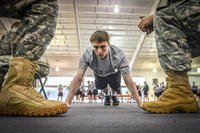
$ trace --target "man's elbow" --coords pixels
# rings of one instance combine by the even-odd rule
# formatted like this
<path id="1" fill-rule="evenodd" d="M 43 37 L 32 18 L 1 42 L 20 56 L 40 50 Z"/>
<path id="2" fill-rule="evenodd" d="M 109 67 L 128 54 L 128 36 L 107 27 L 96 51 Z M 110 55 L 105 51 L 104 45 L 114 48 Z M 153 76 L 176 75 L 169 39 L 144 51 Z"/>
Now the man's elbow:
<path id="1" fill-rule="evenodd" d="M 83 81 L 83 77 L 78 75 L 74 78 L 75 82 L 81 83 Z"/>

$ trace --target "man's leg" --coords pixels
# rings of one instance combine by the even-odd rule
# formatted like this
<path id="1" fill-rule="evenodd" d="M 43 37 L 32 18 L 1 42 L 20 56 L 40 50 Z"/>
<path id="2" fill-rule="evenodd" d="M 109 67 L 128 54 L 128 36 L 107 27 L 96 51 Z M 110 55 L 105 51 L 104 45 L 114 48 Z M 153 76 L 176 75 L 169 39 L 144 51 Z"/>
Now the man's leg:
<path id="1" fill-rule="evenodd" d="M 113 93 L 112 98 L 113 102 L 113 106 L 119 106 L 119 102 L 120 103 L 118 99 L 118 92 L 122 91 L 121 90 L 121 73 L 119 72 L 115 74 L 109 76 L 109 84 L 112 89 Z"/>
<path id="2" fill-rule="evenodd" d="M 106 106 L 110 106 L 111 104 L 111 96 L 107 94 L 108 95 L 105 95 L 104 105 Z"/>
<path id="3" fill-rule="evenodd" d="M 111 104 L 110 97 L 111 99 L 111 97 L 108 91 L 108 87 L 107 78 L 105 77 L 100 77 L 96 75 L 95 76 L 95 86 L 97 89 L 104 90 L 105 96 L 104 105 L 106 106 L 110 106 Z"/>
<path id="4" fill-rule="evenodd" d="M 191 49 L 188 42 L 188 38 L 189 32 L 188 34 L 187 28 L 196 27 L 194 31 L 190 32 L 196 32 L 196 34 L 199 34 L 200 30 L 200 14 L 200 10 L 197 1 L 190 0 L 192 1 L 185 2 L 178 6 L 175 4 L 158 12 L 156 16 L 155 24 L 156 38 L 157 49 L 160 62 L 161 65 L 164 69 L 168 77 L 167 87 L 163 94 L 159 97 L 157 101 L 143 103 L 143 109 L 150 112 L 159 113 L 170 113 L 175 111 L 186 112 L 198 112 L 199 108 L 198 104 L 195 98 L 192 93 L 190 85 L 188 79 L 187 71 L 191 70 Z M 194 19 L 197 20 L 193 23 L 187 23 Z M 193 42 L 197 42 L 197 40 L 193 40 Z"/>
<path id="5" fill-rule="evenodd" d="M 118 95 L 114 95 L 112 96 L 113 106 L 119 106 L 119 102 L 120 103 L 117 96 Z"/>
<path id="6" fill-rule="evenodd" d="M 42 97 L 33 87 L 32 83 L 35 75 L 36 67 L 35 61 L 39 59 L 45 50 L 47 45 L 49 44 L 54 34 L 58 9 L 57 6 L 56 1 L 40 0 L 42 1 L 30 1 L 33 3 L 27 3 L 21 4 L 24 7 L 18 7 L 22 1 L 14 1 L 20 3 L 11 3 L 6 9 L 16 10 L 17 16 L 21 21 L 17 26 L 11 37 L 11 45 L 12 53 L 14 57 L 10 60 L 7 78 L 4 82 L 0 95 L 0 115 L 11 115 L 34 116 L 53 116 L 67 111 L 67 107 L 64 103 L 57 101 L 47 100 Z"/>
<path id="7" fill-rule="evenodd" d="M 105 93 L 105 97 L 104 95 L 105 98 L 104 103 L 105 106 L 110 106 L 111 104 L 111 94 L 110 96 L 108 85 L 107 87 L 103 89 L 103 92 Z M 102 98 L 103 100 L 103 97 Z"/>

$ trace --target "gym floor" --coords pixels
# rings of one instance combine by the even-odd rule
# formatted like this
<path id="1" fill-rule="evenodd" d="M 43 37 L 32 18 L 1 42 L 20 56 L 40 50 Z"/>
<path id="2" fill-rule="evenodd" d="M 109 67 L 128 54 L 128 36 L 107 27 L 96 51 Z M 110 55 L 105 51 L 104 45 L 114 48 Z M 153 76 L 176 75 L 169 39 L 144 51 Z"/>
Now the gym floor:
<path id="1" fill-rule="evenodd" d="M 200 133 L 200 113 L 184 113 L 162 114 L 152 114 L 144 111 L 140 109 L 133 103 L 124 103 L 117 107 L 109 106 L 111 107 L 106 107 L 102 104 L 73 104 L 71 108 L 67 113 L 60 115 L 56 117 L 34 117 L 0 116 L 0 133 Z"/>

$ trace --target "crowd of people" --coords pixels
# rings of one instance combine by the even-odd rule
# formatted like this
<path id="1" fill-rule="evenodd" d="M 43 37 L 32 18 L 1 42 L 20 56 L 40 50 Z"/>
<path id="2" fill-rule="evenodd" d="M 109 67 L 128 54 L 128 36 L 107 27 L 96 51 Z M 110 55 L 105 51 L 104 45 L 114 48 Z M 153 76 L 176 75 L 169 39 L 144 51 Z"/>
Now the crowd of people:
<path id="1" fill-rule="evenodd" d="M 87 85 L 84 87 L 83 83 L 78 90 L 75 96 L 75 101 L 73 98 L 73 102 L 81 103 L 85 103 L 85 97 L 89 98 L 88 99 L 88 103 L 97 103 L 98 98 L 101 102 L 102 103 L 103 103 L 104 97 L 107 95 L 111 96 L 113 92 L 112 93 L 112 89 L 109 86 L 106 88 L 102 90 L 98 91 L 98 90 L 95 86 L 93 81 L 87 81 Z"/>
<path id="2" fill-rule="evenodd" d="M 123 95 L 121 92 L 113 92 L 111 88 L 109 86 L 103 90 L 98 90 L 95 86 L 93 81 L 87 81 L 87 85 L 82 84 L 78 90 L 73 100 L 74 103 L 104 103 L 105 101 L 105 97 L 108 96 L 112 96 L 112 93 L 116 93 L 115 94 L 121 103 L 125 102 L 130 103 L 135 103 L 135 101 L 133 97 L 131 95 L 130 91 L 127 90 Z M 145 81 L 143 85 L 139 85 L 138 83 L 137 87 L 138 93 L 142 101 L 148 101 L 151 99 L 149 98 L 150 96 L 149 91 L 151 90 L 149 86 L 146 81 Z M 153 97 L 151 100 L 157 100 L 162 94 L 165 90 L 166 86 L 164 82 L 161 82 L 154 85 L 152 89 L 153 93 Z M 198 101 L 200 98 L 200 89 L 198 85 L 197 86 L 195 82 L 192 82 L 191 87 L 193 93 L 197 99 Z M 63 87 L 61 83 L 58 87 L 58 95 L 57 100 L 59 100 L 59 98 L 62 102 L 63 96 Z"/>
<path id="3" fill-rule="evenodd" d="M 197 85 L 196 84 L 194 81 L 191 86 L 193 94 L 194 94 L 197 100 L 200 100 L 200 87 Z"/>
<path id="4" fill-rule="evenodd" d="M 154 100 L 155 100 L 160 96 L 161 96 L 165 89 L 165 87 L 164 82 L 159 83 L 161 84 L 155 84 L 153 89 L 154 91 Z"/>

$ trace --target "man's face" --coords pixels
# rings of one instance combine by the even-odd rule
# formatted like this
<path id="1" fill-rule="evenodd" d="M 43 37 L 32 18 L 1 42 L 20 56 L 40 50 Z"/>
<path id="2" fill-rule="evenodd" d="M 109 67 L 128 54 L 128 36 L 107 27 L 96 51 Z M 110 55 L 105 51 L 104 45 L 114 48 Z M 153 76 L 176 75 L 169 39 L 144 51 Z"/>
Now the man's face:
<path id="1" fill-rule="evenodd" d="M 95 53 L 97 56 L 97 57 L 101 58 L 105 58 L 108 53 L 108 49 L 109 45 L 107 41 L 101 41 L 103 42 L 94 41 L 96 42 L 92 42 L 93 49 Z"/>

